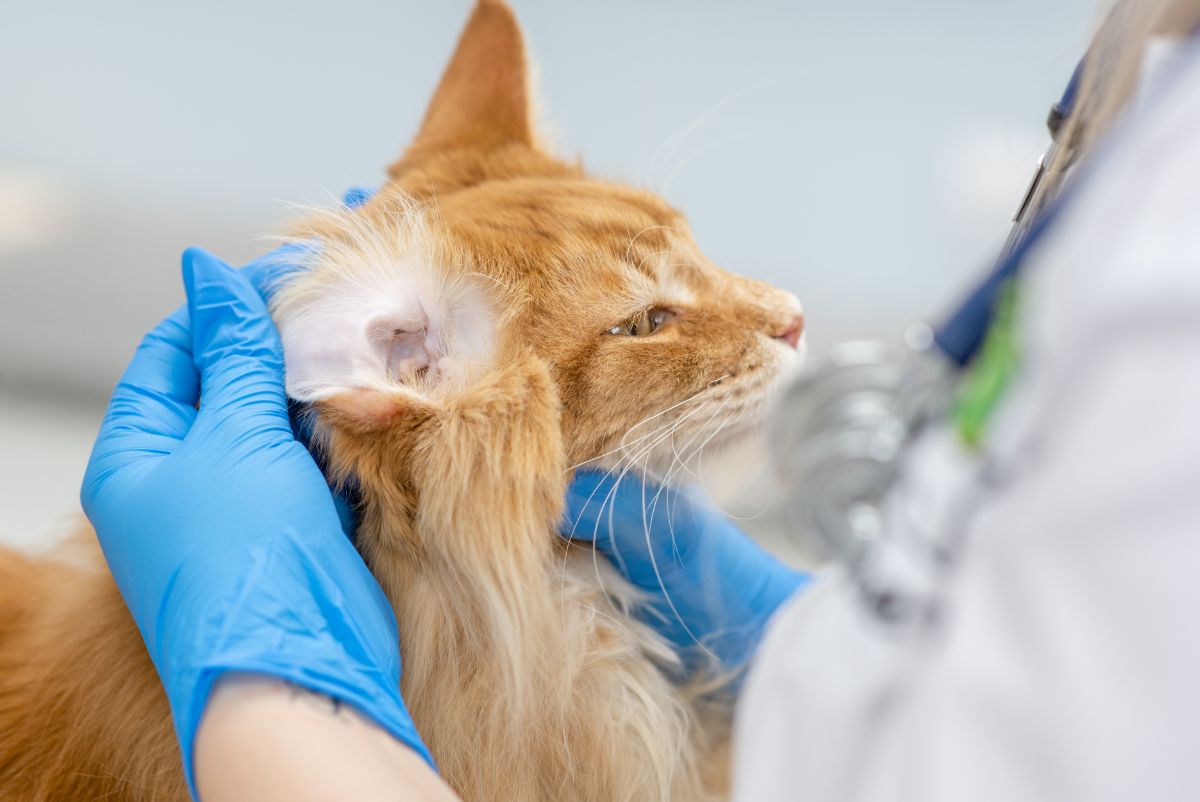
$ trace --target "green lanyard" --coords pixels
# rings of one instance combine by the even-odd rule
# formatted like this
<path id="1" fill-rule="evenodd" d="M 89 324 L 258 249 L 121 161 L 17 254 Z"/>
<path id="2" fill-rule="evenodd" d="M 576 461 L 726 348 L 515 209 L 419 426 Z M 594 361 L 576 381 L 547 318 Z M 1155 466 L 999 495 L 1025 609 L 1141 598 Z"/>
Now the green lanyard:
<path id="1" fill-rule="evenodd" d="M 1015 331 L 1018 293 L 1015 278 L 1009 278 L 998 294 L 994 315 L 980 350 L 960 384 L 952 418 L 961 440 L 971 450 L 981 450 L 989 419 L 1006 391 L 1018 367 L 1020 350 Z"/>

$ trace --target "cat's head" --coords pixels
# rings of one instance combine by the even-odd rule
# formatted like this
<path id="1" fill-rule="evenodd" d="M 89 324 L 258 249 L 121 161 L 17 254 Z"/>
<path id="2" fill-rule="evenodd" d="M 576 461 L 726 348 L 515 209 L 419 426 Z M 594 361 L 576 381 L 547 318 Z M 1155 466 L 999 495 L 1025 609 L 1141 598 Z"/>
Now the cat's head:
<path id="1" fill-rule="evenodd" d="M 609 467 L 623 459 L 655 473 L 758 422 L 770 390 L 796 359 L 804 321 L 794 295 L 717 267 L 699 250 L 682 215 L 653 192 L 591 177 L 576 163 L 560 160 L 541 144 L 535 130 L 526 56 L 519 27 L 508 8 L 496 0 L 480 0 L 413 142 L 390 170 L 390 180 L 364 208 L 317 221 L 314 229 L 327 245 L 314 269 L 283 291 L 276 309 L 287 352 L 290 393 L 305 400 L 351 396 L 358 392 L 420 392 L 436 397 L 520 349 L 547 361 L 560 398 L 567 459 Z M 365 415 L 377 406 L 357 407 Z"/>

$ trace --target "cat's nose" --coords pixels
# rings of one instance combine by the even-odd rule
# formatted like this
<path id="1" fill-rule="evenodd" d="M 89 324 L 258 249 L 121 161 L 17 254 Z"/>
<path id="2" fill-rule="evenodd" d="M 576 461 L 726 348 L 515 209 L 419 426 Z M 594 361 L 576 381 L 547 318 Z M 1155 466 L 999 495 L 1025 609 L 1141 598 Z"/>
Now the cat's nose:
<path id="1" fill-rule="evenodd" d="M 782 327 L 772 336 L 776 339 L 786 343 L 793 349 L 797 349 L 804 327 L 804 318 L 802 314 L 797 313 Z"/>

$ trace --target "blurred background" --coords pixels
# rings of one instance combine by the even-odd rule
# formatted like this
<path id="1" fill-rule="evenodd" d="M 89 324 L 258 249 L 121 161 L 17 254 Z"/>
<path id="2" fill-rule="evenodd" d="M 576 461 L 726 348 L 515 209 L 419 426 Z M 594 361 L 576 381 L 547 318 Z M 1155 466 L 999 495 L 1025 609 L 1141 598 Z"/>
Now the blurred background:
<path id="1" fill-rule="evenodd" d="M 108 393 L 144 331 L 182 301 L 177 255 L 189 244 L 203 245 L 236 264 L 252 259 L 296 213 L 293 204 L 328 204 L 349 184 L 373 185 L 416 128 L 471 5 L 470 0 L 226 0 L 221 2 L 6 0 L 0 8 L 0 458 L 0 541 L 43 546 L 77 514 L 79 481 Z M 914 318 L 936 318 L 986 265 L 999 246 L 1047 138 L 1043 121 L 1080 55 L 1099 12 L 1095 0 L 838 0 L 604 0 L 512 0 L 537 61 L 546 121 L 561 154 L 581 157 L 594 172 L 656 189 L 689 215 L 698 241 L 719 264 L 795 291 L 805 305 L 813 351 L 850 337 L 897 337 Z"/>

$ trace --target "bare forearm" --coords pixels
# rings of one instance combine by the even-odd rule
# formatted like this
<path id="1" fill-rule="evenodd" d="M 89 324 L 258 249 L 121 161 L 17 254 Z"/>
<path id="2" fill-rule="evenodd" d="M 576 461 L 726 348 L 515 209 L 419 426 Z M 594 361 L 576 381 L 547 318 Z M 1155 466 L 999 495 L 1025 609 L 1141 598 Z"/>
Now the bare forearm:
<path id="1" fill-rule="evenodd" d="M 351 799 L 367 802 L 455 802 L 459 800 L 420 756 L 352 709 L 277 680 L 241 675 L 222 679 L 214 690 L 197 734 L 195 750 L 196 783 L 202 802 L 317 802 Z"/>

